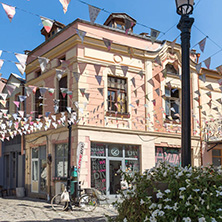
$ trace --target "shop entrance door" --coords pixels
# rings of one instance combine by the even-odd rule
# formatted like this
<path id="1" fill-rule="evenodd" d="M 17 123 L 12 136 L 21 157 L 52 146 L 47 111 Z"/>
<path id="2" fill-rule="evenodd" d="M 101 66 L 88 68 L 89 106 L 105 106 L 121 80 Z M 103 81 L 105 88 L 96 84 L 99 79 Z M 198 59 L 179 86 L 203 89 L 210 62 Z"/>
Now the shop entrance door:
<path id="1" fill-rule="evenodd" d="M 122 161 L 118 160 L 110 160 L 109 163 L 109 191 L 110 195 L 117 194 L 117 191 L 120 190 L 121 186 L 120 188 L 121 176 L 120 171 L 122 168 Z"/>

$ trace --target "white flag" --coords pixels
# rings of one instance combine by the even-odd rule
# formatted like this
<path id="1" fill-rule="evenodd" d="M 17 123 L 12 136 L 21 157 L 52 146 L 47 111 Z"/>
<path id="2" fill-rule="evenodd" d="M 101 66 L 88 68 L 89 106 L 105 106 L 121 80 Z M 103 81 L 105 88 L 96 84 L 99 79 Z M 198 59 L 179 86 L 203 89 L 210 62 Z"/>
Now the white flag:
<path id="1" fill-rule="evenodd" d="M 41 71 L 44 72 L 46 68 L 46 66 L 49 62 L 50 60 L 46 58 L 42 57 L 38 57 L 38 60 L 40 64 Z"/>

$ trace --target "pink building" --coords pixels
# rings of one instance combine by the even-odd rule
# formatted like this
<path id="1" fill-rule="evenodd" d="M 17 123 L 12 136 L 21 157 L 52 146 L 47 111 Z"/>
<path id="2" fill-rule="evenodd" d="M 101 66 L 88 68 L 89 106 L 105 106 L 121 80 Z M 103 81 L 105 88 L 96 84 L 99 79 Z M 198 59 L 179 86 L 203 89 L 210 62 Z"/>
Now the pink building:
<path id="1" fill-rule="evenodd" d="M 26 72 L 27 85 L 30 95 L 27 99 L 27 114 L 31 114 L 32 127 L 26 137 L 26 184 L 29 196 L 48 197 L 60 192 L 62 181 L 66 181 L 67 174 L 68 130 L 67 125 L 72 123 L 71 166 L 77 165 L 77 147 L 80 142 L 84 142 L 84 149 L 80 175 L 80 180 L 84 183 L 83 187 L 96 187 L 109 196 L 115 195 L 120 187 L 120 180 L 119 169 L 130 172 L 137 171 L 141 172 L 154 166 L 160 161 L 167 161 L 173 164 L 180 164 L 180 133 L 181 125 L 180 121 L 181 67 L 181 52 L 178 43 L 173 47 L 171 42 L 157 40 L 152 43 L 150 36 L 143 33 L 139 35 L 133 32 L 133 26 L 137 23 L 134 19 L 124 13 L 112 13 L 103 25 L 95 24 L 78 19 L 66 26 L 56 22 L 49 34 L 42 32 L 46 37 L 46 41 L 30 52 Z M 200 132 L 197 121 L 192 118 L 192 154 L 192 163 L 200 166 Z M 198 75 L 195 68 L 196 63 L 195 52 L 191 56 L 191 93 L 198 89 Z M 196 104 L 192 102 L 193 114 L 199 119 L 199 111 Z M 125 21 L 131 21 L 133 25 L 127 34 L 125 30 Z M 75 110 L 75 116 L 70 117 L 70 109 Z"/>

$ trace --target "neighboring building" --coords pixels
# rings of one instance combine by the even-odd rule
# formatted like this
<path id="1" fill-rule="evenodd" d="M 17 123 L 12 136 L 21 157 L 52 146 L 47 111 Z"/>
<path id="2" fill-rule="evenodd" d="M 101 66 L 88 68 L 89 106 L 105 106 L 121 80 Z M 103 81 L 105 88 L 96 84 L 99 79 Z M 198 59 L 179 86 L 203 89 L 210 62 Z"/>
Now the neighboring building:
<path id="1" fill-rule="evenodd" d="M 16 74 L 12 73 L 9 77 L 2 91 L 3 94 L 7 95 L 5 102 L 7 103 L 2 103 L 3 99 L 1 98 L 1 135 L 5 138 L 4 142 L 1 142 L 1 158 L 2 166 L 0 174 L 2 175 L 2 181 L 3 189 L 6 190 L 8 195 L 15 195 L 16 188 L 24 188 L 24 179 L 25 175 L 24 173 L 25 169 L 24 162 L 25 161 L 23 151 L 23 137 L 19 134 L 14 135 L 13 129 L 14 125 L 11 122 L 16 121 L 19 116 L 19 111 L 23 111 L 26 106 L 21 104 L 15 105 L 14 101 L 19 101 L 19 95 L 24 95 L 24 88 L 25 80 Z M 10 94 L 8 90 L 7 85 L 13 86 Z M 4 127 L 2 125 L 9 127 L 4 132 Z M 3 110 L 6 110 L 5 115 L 3 111 Z"/>
<path id="2" fill-rule="evenodd" d="M 2 143 L 0 143 L 0 187 L 3 187 L 3 162 L 2 147 Z M 0 79 L 1 80 L 0 83 L 0 92 L 1 94 L 2 90 L 7 82 L 7 80 L 3 78 Z"/>
<path id="3" fill-rule="evenodd" d="M 213 164 L 215 166 L 222 166 L 222 124 L 221 126 L 222 120 L 221 112 L 222 104 L 222 99 L 221 94 L 222 90 L 221 86 L 222 82 L 222 74 L 214 70 L 211 70 L 203 68 L 202 67 L 201 71 L 199 83 L 199 102 L 201 107 L 200 111 L 201 119 L 200 125 L 201 133 L 201 139 L 203 158 L 203 165 Z"/>
<path id="4" fill-rule="evenodd" d="M 173 50 L 170 42 L 157 40 L 152 44 L 150 36 L 143 33 L 139 35 L 133 33 L 133 26 L 126 36 L 124 23 L 127 19 L 135 25 L 136 21 L 124 13 L 112 13 L 104 25 L 94 24 L 78 19 L 65 27 L 59 32 L 53 34 L 49 33 L 50 37 L 46 41 L 29 53 L 26 72 L 26 86 L 36 86 L 38 90 L 27 98 L 27 114 L 33 113 L 33 121 L 38 122 L 30 134 L 25 135 L 26 175 L 25 185 L 29 196 L 45 198 L 53 195 L 60 191 L 61 181 L 65 181 L 67 174 L 68 131 L 67 124 L 67 111 L 66 107 L 70 107 L 76 111 L 78 122 L 72 126 L 71 165 L 76 165 L 77 146 L 79 142 L 83 142 L 85 146 L 80 176 L 80 180 L 84 183 L 83 187 L 96 187 L 108 195 L 114 195 L 120 187 L 120 180 L 119 169 L 130 172 L 135 171 L 141 172 L 154 166 L 160 161 L 165 161 L 175 164 L 180 164 L 181 160 L 180 156 L 181 140 L 180 132 L 181 128 L 180 115 L 181 82 L 180 78 L 181 72 L 181 48 L 177 43 Z M 192 117 L 192 165 L 200 166 L 200 131 L 197 126 L 197 122 Z M 198 75 L 195 68 L 195 52 L 191 53 L 191 95 L 198 89 Z M 44 72 L 39 67 L 38 57 L 46 58 L 50 60 Z M 196 104 L 191 101 L 193 112 L 199 122 L 199 111 Z M 65 70 L 62 76 L 58 77 L 58 70 Z M 46 124 L 46 128 L 42 127 L 41 130 L 34 130 L 40 126 Z M 81 31 L 87 32 L 84 40 Z M 48 92 L 55 88 L 54 94 Z M 42 88 L 48 91 L 40 93 Z M 63 117 L 62 112 L 66 112 Z"/>

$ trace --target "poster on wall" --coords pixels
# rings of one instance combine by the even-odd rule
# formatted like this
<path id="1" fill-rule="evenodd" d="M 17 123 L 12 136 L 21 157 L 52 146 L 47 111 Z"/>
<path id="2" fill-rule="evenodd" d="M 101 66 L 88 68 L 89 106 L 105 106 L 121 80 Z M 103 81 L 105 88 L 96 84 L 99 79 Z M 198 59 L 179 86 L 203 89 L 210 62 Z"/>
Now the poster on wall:
<path id="1" fill-rule="evenodd" d="M 78 173 L 80 173 L 81 165 L 83 156 L 84 146 L 85 144 L 83 142 L 79 142 L 78 146 L 77 147 L 77 169 Z"/>
<path id="2" fill-rule="evenodd" d="M 181 164 L 181 153 L 180 149 L 164 147 L 156 147 L 155 150 L 155 163 L 157 167 L 160 161 L 161 162 L 165 162 L 175 166 L 180 166 Z"/>

